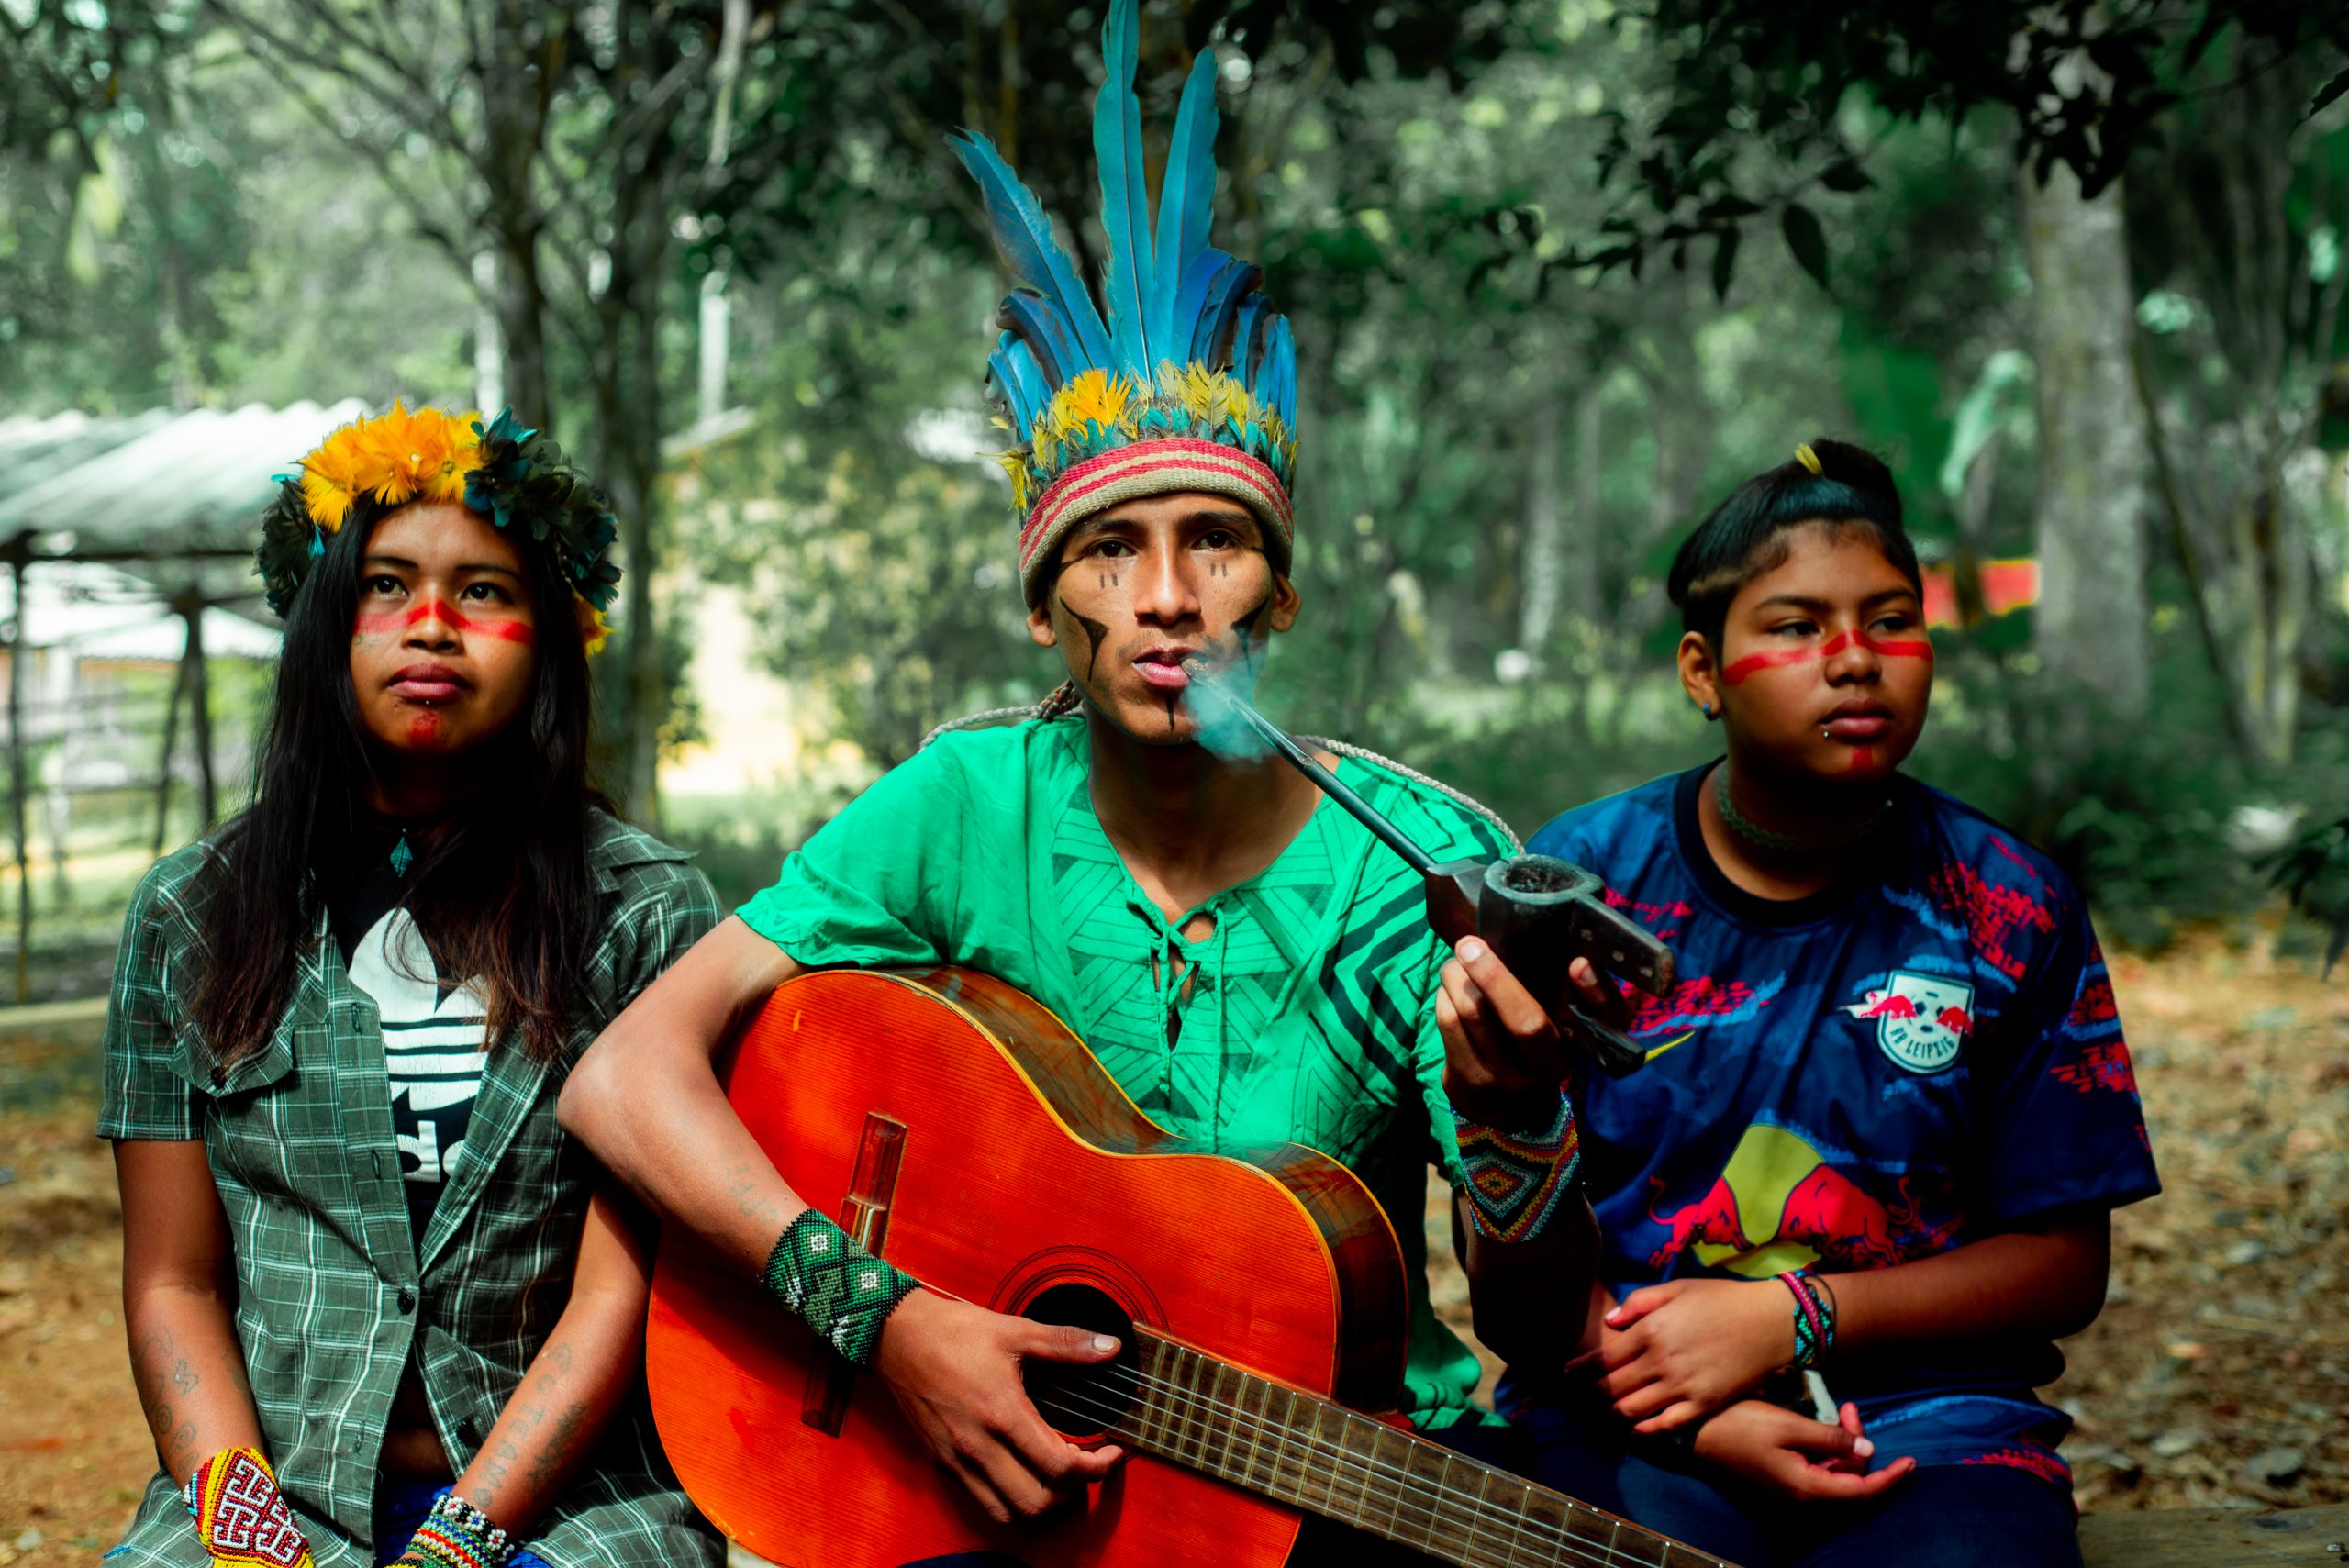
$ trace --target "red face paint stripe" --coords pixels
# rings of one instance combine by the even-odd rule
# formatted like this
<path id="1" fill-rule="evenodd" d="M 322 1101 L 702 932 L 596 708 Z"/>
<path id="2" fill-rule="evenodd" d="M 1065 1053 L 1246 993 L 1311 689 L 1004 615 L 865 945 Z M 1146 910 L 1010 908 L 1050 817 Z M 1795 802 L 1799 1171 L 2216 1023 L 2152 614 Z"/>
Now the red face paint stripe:
<path id="1" fill-rule="evenodd" d="M 517 620 L 462 622 L 463 629 L 478 632 L 489 637 L 527 646 L 534 645 L 535 630 L 531 625 Z"/>
<path id="2" fill-rule="evenodd" d="M 1739 684 L 1754 673 L 1765 669 L 1792 667 L 1817 662 L 1825 656 L 1820 650 L 1806 648 L 1767 651 L 1751 654 L 1731 663 L 1722 672 L 1723 684 L 1732 685 Z"/>
<path id="3" fill-rule="evenodd" d="M 395 634 L 432 617 L 462 633 L 474 633 L 528 646 L 535 645 L 535 628 L 527 622 L 511 619 L 476 619 L 462 616 L 437 600 L 403 614 L 361 615 L 354 618 L 354 635 L 379 636 Z"/>
<path id="4" fill-rule="evenodd" d="M 1737 685 L 1759 670 L 1799 666 L 1836 656 L 1856 645 L 1886 658 L 1920 657 L 1931 661 L 1933 657 L 1932 644 L 1928 639 L 1879 640 L 1860 630 L 1847 630 L 1838 633 L 1819 647 L 1765 651 L 1748 655 L 1724 667 L 1721 678 L 1724 684 Z"/>

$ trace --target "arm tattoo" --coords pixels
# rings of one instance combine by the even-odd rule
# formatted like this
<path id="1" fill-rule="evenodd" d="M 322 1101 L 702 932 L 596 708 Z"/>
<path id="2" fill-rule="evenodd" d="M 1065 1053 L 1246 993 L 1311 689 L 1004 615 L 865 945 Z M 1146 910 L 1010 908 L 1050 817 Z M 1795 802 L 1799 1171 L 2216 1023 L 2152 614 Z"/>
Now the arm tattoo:
<path id="1" fill-rule="evenodd" d="M 534 1485 L 546 1489 L 558 1482 L 572 1460 L 588 1413 L 588 1407 L 584 1401 L 574 1401 L 557 1416 L 533 1462 L 529 1478 Z"/>

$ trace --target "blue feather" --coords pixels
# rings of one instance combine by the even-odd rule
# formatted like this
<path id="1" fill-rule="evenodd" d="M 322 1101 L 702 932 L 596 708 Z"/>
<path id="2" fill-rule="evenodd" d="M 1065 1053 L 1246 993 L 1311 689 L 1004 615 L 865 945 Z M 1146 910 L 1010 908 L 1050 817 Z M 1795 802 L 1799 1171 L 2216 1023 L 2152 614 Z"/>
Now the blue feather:
<path id="1" fill-rule="evenodd" d="M 1205 270 L 1208 273 L 1198 302 L 1178 310 L 1178 317 L 1193 322 L 1188 347 L 1190 360 L 1212 370 L 1224 370 L 1232 361 L 1230 323 L 1241 302 L 1253 295 L 1262 280 L 1259 268 L 1218 250 L 1208 250 L 1192 263 L 1194 275 Z M 1186 277 L 1186 296 L 1192 293 L 1194 277 Z"/>
<path id="2" fill-rule="evenodd" d="M 1035 291 L 1058 312 L 1082 350 L 1085 362 L 1107 364 L 1111 342 L 1091 296 L 1070 258 L 1052 234 L 1051 224 L 1036 197 L 1020 182 L 985 136 L 967 130 L 950 137 L 950 144 L 980 187 L 996 244 L 1019 283 Z"/>
<path id="3" fill-rule="evenodd" d="M 1269 305 L 1261 291 L 1252 289 L 1240 299 L 1233 312 L 1233 332 L 1230 373 L 1254 394 L 1262 363 L 1262 335 L 1265 319 L 1271 313 Z"/>
<path id="4" fill-rule="evenodd" d="M 1008 331 L 988 361 L 997 384 L 1009 407 L 1018 436 L 1024 439 L 1049 403 L 1054 387 L 1025 342 Z"/>
<path id="5" fill-rule="evenodd" d="M 1259 395 L 1279 417 L 1293 439 L 1296 427 L 1296 396 L 1297 389 L 1295 347 L 1291 329 L 1286 316 L 1273 316 L 1270 338 L 1262 377 L 1264 390 Z"/>
<path id="6" fill-rule="evenodd" d="M 1194 260 L 1207 250 L 1211 225 L 1215 180 L 1214 146 L 1219 122 L 1215 93 L 1216 72 L 1212 50 L 1200 50 L 1183 90 L 1162 180 L 1156 217 L 1155 268 L 1157 290 L 1149 323 L 1150 342 L 1160 357 L 1174 358 L 1189 340 L 1196 317 L 1183 312 Z"/>
<path id="7" fill-rule="evenodd" d="M 1013 333 L 1027 344 L 1048 384 L 1055 389 L 1092 363 L 1083 345 L 1070 330 L 1062 317 L 1040 295 L 1025 288 L 1018 289 L 1005 298 L 997 311 L 996 324 Z"/>
<path id="8" fill-rule="evenodd" d="M 1145 380 L 1154 376 L 1157 354 L 1148 334 L 1149 314 L 1156 285 L 1139 100 L 1132 86 L 1138 67 L 1137 0 L 1113 0 L 1104 28 L 1102 47 L 1108 75 L 1095 103 L 1094 139 L 1103 201 L 1102 220 L 1106 234 L 1105 294 L 1117 368 Z"/>

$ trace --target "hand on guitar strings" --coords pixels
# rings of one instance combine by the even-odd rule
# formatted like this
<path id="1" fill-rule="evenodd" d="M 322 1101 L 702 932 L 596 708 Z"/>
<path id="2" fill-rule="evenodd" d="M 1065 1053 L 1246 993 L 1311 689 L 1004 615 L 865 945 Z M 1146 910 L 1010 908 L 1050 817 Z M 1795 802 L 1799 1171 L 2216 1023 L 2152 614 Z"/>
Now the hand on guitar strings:
<path id="1" fill-rule="evenodd" d="M 1023 1389 L 1020 1363 L 1030 1359 L 1093 1365 L 1114 1358 L 1119 1341 L 1082 1329 L 1007 1316 L 918 1288 L 893 1311 L 882 1333 L 874 1366 L 937 1462 L 963 1485 L 990 1518 L 1000 1524 L 1041 1515 L 1078 1500 L 1085 1485 L 1104 1479 L 1125 1455 L 1116 1444 L 1087 1450 L 1066 1441 L 1043 1420 Z"/>
<path id="2" fill-rule="evenodd" d="M 1694 1446 L 1698 1457 L 1780 1495 L 1798 1501 L 1858 1499 L 1877 1496 L 1905 1479 L 1915 1468 L 1915 1459 L 1905 1456 L 1871 1473 L 1867 1467 L 1876 1447 L 1864 1434 L 1856 1406 L 1847 1402 L 1840 1407 L 1838 1424 L 1828 1425 L 1764 1400 L 1743 1400 L 1724 1407 L 1699 1429 Z"/>
<path id="3" fill-rule="evenodd" d="M 1446 1048 L 1445 1093 L 1462 1115 L 1488 1126 L 1516 1130 L 1546 1124 L 1555 1113 L 1556 1093 L 1584 1058 L 1553 1018 L 1570 1004 L 1620 1030 L 1628 1027 L 1631 1016 L 1627 999 L 1585 958 L 1573 961 L 1562 998 L 1540 999 L 1531 995 L 1486 942 L 1472 935 L 1456 943 L 1455 954 L 1442 968 L 1435 1015 Z"/>

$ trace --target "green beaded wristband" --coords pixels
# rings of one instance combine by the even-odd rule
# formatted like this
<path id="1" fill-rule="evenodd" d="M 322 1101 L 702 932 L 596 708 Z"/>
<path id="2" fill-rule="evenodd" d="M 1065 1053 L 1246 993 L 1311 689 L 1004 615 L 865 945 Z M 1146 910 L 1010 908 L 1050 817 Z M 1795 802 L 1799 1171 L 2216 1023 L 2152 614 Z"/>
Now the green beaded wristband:
<path id="1" fill-rule="evenodd" d="M 897 1305 L 920 1283 L 868 1252 L 830 1219 L 810 1207 L 795 1219 L 779 1236 L 761 1278 L 764 1286 L 854 1366 L 869 1367 L 877 1351 L 883 1324 Z"/>

